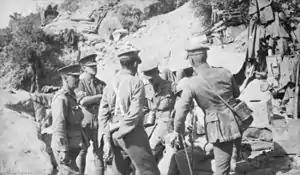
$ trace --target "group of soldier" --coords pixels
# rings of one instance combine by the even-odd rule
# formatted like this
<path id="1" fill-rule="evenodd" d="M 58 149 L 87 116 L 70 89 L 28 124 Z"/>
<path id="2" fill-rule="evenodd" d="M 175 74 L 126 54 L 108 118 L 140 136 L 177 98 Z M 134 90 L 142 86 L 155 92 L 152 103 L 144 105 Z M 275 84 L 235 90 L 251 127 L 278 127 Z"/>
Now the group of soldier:
<path id="1" fill-rule="evenodd" d="M 53 119 L 53 132 L 51 145 L 58 167 L 60 174 L 79 174 L 83 175 L 85 171 L 87 151 L 91 141 L 93 146 L 95 174 L 105 174 L 106 164 L 111 163 L 114 174 L 128 175 L 126 174 L 160 175 L 158 164 L 163 154 L 165 136 L 171 134 L 171 142 L 180 150 L 184 145 L 183 137 L 186 133 L 185 123 L 186 117 L 194 105 L 201 108 L 205 115 L 204 122 L 207 141 L 213 145 L 212 149 L 215 159 L 216 175 L 229 175 L 232 158 L 236 158 L 241 140 L 242 131 L 240 125 L 236 120 L 235 113 L 227 105 L 234 105 L 238 103 L 236 99 L 240 93 L 232 74 L 224 68 L 211 67 L 207 63 L 207 47 L 202 46 L 200 40 L 193 38 L 186 50 L 188 59 L 194 71 L 194 75 L 183 83 L 171 81 L 161 78 L 157 60 L 142 60 L 139 56 L 139 50 L 133 48 L 124 50 L 117 55 L 121 67 L 116 73 L 113 78 L 106 82 L 100 80 L 96 78 L 97 69 L 96 54 L 87 56 L 79 60 L 79 64 L 67 66 L 59 69 L 63 82 L 62 87 L 53 98 L 51 107 Z M 138 66 L 142 74 L 138 76 Z"/>

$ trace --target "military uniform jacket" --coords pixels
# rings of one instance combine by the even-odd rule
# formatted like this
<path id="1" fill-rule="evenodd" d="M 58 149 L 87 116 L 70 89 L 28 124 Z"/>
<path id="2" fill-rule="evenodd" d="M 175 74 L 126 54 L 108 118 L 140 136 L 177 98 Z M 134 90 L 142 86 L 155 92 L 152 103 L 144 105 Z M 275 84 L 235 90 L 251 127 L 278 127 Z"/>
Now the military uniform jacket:
<path id="1" fill-rule="evenodd" d="M 233 113 L 217 96 L 211 93 L 212 89 L 210 87 L 214 88 L 214 92 L 218 94 L 231 105 L 235 104 L 236 102 L 235 98 L 239 97 L 240 92 L 238 87 L 235 82 L 231 73 L 227 70 L 223 68 L 211 68 L 206 64 L 201 66 L 196 70 L 197 76 L 191 78 L 186 86 L 183 90 L 182 95 L 175 107 L 176 111 L 174 123 L 174 127 L 175 131 L 182 133 L 184 132 L 184 123 L 191 103 L 194 98 L 198 105 L 204 111 L 205 115 L 205 125 L 207 138 L 209 142 L 213 143 L 230 141 L 235 139 L 241 137 L 241 135 Z M 206 82 L 202 79 L 205 78 Z M 210 84 L 209 86 L 207 82 Z"/>
<path id="2" fill-rule="evenodd" d="M 74 92 L 64 89 L 60 89 L 55 95 L 52 102 L 51 106 L 51 110 L 53 118 L 52 130 L 53 130 L 51 145 L 52 149 L 60 151 L 67 151 L 71 148 L 80 148 L 83 142 L 81 132 L 81 122 L 83 118 L 83 114 L 81 110 L 76 101 L 76 98 Z"/>
<path id="3" fill-rule="evenodd" d="M 107 122 L 115 123 L 119 121 L 121 125 L 118 131 L 117 130 L 114 134 L 117 138 L 121 138 L 134 130 L 137 132 L 141 129 L 143 129 L 143 123 L 144 117 L 143 110 L 145 99 L 145 93 L 144 86 L 143 82 L 138 78 L 140 77 L 135 76 L 124 70 L 119 72 L 117 76 L 109 83 L 107 85 L 104 89 L 103 95 L 99 109 L 99 113 L 98 117 L 99 123 L 99 130 L 103 130 L 103 132 L 107 125 Z M 117 109 L 117 114 L 114 114 L 116 101 L 116 94 L 114 90 L 114 85 L 118 89 L 119 93 L 118 94 L 119 101 L 123 110 L 126 115 L 122 115 Z"/>
<path id="4" fill-rule="evenodd" d="M 103 90 L 105 86 L 105 83 L 102 81 L 96 78 L 88 78 L 84 76 L 80 79 L 78 86 L 78 88 L 74 91 L 76 92 L 77 100 L 79 103 L 84 97 L 89 96 L 93 96 L 99 94 L 103 94 Z M 90 112 L 96 115 L 97 117 L 98 113 L 98 110 L 100 102 L 99 100 L 99 102 L 88 106 L 83 107 L 85 108 Z"/>
<path id="5" fill-rule="evenodd" d="M 171 117 L 171 112 L 173 111 L 176 99 L 174 94 L 175 90 L 174 85 L 171 81 L 161 79 L 158 84 L 156 92 L 154 90 L 153 86 L 150 84 L 146 84 L 145 87 L 145 94 L 146 100 L 145 105 L 146 111 L 150 110 L 152 111 L 156 111 L 156 117 L 159 119 L 167 118 Z"/>
<path id="6" fill-rule="evenodd" d="M 88 96 L 93 96 L 99 94 L 103 94 L 103 90 L 105 86 L 105 83 L 102 81 L 96 78 L 89 78 L 85 76 L 84 76 L 80 79 L 78 87 L 75 91 L 78 103 L 85 97 Z M 98 127 L 97 120 L 98 113 L 100 101 L 100 99 L 98 103 L 91 104 L 87 106 L 81 106 L 84 114 L 84 119 L 82 123 L 84 127 L 87 125 L 91 126 L 92 128 L 96 128 Z"/>

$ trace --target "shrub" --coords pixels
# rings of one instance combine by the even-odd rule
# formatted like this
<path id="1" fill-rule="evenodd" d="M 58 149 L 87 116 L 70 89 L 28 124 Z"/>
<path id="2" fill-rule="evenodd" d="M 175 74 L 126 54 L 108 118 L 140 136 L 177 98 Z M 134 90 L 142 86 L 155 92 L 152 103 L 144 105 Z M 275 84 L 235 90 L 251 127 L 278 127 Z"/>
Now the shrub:
<path id="1" fill-rule="evenodd" d="M 240 3 L 239 1 L 235 0 L 225 0 L 227 1 L 219 0 L 191 0 L 191 4 L 195 11 L 195 16 L 198 17 L 203 17 L 202 24 L 207 27 L 210 25 L 212 12 L 212 3 L 216 4 L 218 9 L 221 10 L 240 9 L 238 10 L 242 12 L 243 19 L 247 20 L 244 22 L 247 22 L 248 13 L 249 3 L 248 1 L 243 1 Z"/>
<path id="2" fill-rule="evenodd" d="M 64 0 L 64 2 L 60 5 L 60 9 L 65 11 L 74 12 L 79 8 L 79 0 Z"/>
<path id="3" fill-rule="evenodd" d="M 52 55 L 56 53 L 59 54 L 61 47 L 57 47 L 62 45 L 59 41 L 55 41 L 54 37 L 46 35 L 40 27 L 39 14 L 31 14 L 25 17 L 11 18 L 10 24 L 10 28 L 7 28 L 9 34 L 7 35 L 11 36 L 11 40 L 5 45 L 3 50 L 0 55 L 0 62 L 1 68 L 0 73 L 1 85 L 10 86 L 16 88 L 22 88 L 28 90 L 30 86 L 30 79 L 32 75 L 32 71 L 30 65 L 30 59 L 26 53 L 30 49 L 34 50 L 37 54 L 37 58 L 42 62 L 46 76 L 42 78 L 46 81 L 48 75 L 56 69 L 56 66 L 62 66 L 62 63 L 56 58 Z"/>
<path id="4" fill-rule="evenodd" d="M 176 9 L 177 8 L 181 6 L 185 3 L 189 1 L 187 0 L 159 0 L 159 1 L 151 5 L 144 9 L 144 18 L 147 19 L 157 15 L 164 14 Z"/>
<path id="5" fill-rule="evenodd" d="M 142 15 L 142 11 L 139 9 L 134 7 L 134 6 L 126 4 L 122 5 L 117 8 L 116 7 L 116 12 L 118 16 L 118 18 L 124 29 L 126 29 L 131 32 L 135 32 L 139 27 L 142 20 L 143 20 Z"/>

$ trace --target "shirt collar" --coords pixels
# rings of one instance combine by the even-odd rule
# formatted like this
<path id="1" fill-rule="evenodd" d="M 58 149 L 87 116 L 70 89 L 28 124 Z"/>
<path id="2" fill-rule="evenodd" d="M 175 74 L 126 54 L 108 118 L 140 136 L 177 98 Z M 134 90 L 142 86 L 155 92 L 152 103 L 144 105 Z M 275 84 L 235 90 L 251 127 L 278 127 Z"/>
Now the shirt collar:
<path id="1" fill-rule="evenodd" d="M 209 64 L 207 63 L 206 63 L 199 65 L 196 69 L 195 67 L 195 71 L 197 75 L 202 74 L 206 69 L 210 68 Z"/>
<path id="2" fill-rule="evenodd" d="M 119 73 L 121 74 L 130 75 L 134 76 L 134 73 L 129 70 L 125 69 L 122 69 Z"/>
<path id="3" fill-rule="evenodd" d="M 62 88 L 64 92 L 65 92 L 69 95 L 76 100 L 76 96 L 74 91 L 64 87 Z"/>
<path id="4" fill-rule="evenodd" d="M 160 78 L 155 86 L 158 86 L 156 88 L 157 88 L 155 92 L 155 88 L 156 87 L 154 87 L 149 83 L 146 84 L 145 87 L 150 88 L 152 89 L 154 97 L 155 96 L 156 96 L 160 94 L 163 90 L 165 88 L 165 84 L 163 79 L 160 77 Z"/>

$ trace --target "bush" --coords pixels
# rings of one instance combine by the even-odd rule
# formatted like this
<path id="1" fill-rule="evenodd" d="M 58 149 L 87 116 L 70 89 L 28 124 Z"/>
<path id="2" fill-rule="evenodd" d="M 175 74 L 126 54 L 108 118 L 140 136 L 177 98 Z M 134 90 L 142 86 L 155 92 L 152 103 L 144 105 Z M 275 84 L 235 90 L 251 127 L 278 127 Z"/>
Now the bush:
<path id="1" fill-rule="evenodd" d="M 216 4 L 218 9 L 221 10 L 240 9 L 238 10 L 242 12 L 243 19 L 247 20 L 248 14 L 249 2 L 247 1 L 243 1 L 242 3 L 238 3 L 240 2 L 236 0 L 226 0 L 228 1 L 220 0 L 191 0 L 191 4 L 195 11 L 195 16 L 197 17 L 201 17 L 203 18 L 202 23 L 205 27 L 209 27 L 211 21 L 212 9 L 212 3 Z"/>
<path id="2" fill-rule="evenodd" d="M 142 15 L 142 11 L 139 9 L 132 6 L 132 5 L 131 5 L 126 4 L 122 5 L 117 8 L 116 7 L 116 12 L 118 16 L 118 18 L 124 29 L 126 29 L 131 32 L 133 32 L 137 31 L 143 19 Z"/>
<path id="3" fill-rule="evenodd" d="M 1 85 L 10 86 L 16 88 L 22 88 L 28 90 L 30 86 L 30 81 L 32 74 L 30 59 L 27 54 L 28 50 L 33 50 L 37 53 L 37 58 L 42 62 L 44 69 L 44 75 L 48 75 L 42 78 L 45 80 L 47 80 L 49 73 L 54 72 L 57 67 L 64 65 L 57 58 L 53 57 L 53 54 L 59 54 L 62 45 L 59 41 L 55 41 L 54 37 L 46 35 L 40 27 L 39 14 L 32 14 L 25 17 L 11 18 L 10 24 L 10 28 L 7 28 L 8 34 L 11 38 L 9 42 L 5 45 L 3 50 L 0 55 L 0 62 L 1 68 L 0 73 Z"/>
<path id="4" fill-rule="evenodd" d="M 65 11 L 74 12 L 79 8 L 79 0 L 64 0 L 64 2 L 60 5 L 60 9 Z"/>
<path id="5" fill-rule="evenodd" d="M 117 7 L 115 12 L 116 12 L 121 23 L 124 29 L 128 29 L 130 32 L 134 32 L 139 28 L 142 21 L 151 17 L 161 14 L 167 13 L 179 7 L 189 0 L 159 0 L 158 2 L 151 5 L 144 9 L 144 13 L 138 8 L 134 6 L 128 4 L 124 4 Z"/>
<path id="6" fill-rule="evenodd" d="M 174 10 L 179 7 L 183 5 L 185 3 L 189 1 L 187 0 L 159 0 L 159 1 L 147 7 L 144 11 L 144 18 L 147 19 L 158 15 L 167 13 Z"/>
<path id="7" fill-rule="evenodd" d="M 203 18 L 202 23 L 202 25 L 206 26 L 206 27 L 210 25 L 212 10 L 212 8 L 210 0 L 192 0 L 191 3 L 192 6 L 195 10 L 195 16 L 197 17 L 201 17 Z"/>

